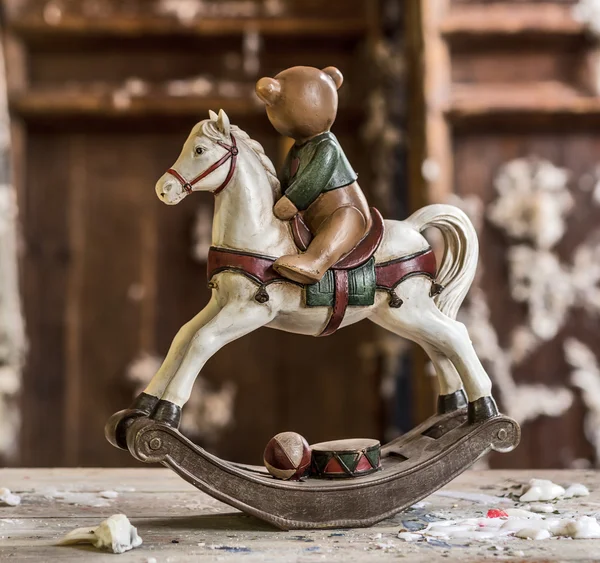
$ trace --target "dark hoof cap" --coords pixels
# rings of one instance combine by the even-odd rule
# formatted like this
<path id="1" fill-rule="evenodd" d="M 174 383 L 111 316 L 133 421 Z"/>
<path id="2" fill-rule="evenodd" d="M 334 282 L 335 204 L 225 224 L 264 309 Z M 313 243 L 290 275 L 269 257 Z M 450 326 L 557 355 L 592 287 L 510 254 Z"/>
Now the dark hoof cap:
<path id="1" fill-rule="evenodd" d="M 145 412 L 148 416 L 152 413 L 156 406 L 159 401 L 158 397 L 142 392 L 136 398 L 130 407 L 130 409 L 134 409 L 139 410 Z"/>
<path id="2" fill-rule="evenodd" d="M 450 413 L 467 407 L 468 402 L 465 394 L 463 390 L 459 389 L 453 393 L 444 395 L 439 395 L 437 401 L 437 413 L 441 415 Z"/>
<path id="3" fill-rule="evenodd" d="M 182 408 L 177 405 L 169 401 L 160 399 L 151 417 L 151 418 L 156 421 L 167 425 L 173 428 L 178 429 L 181 419 Z"/>
<path id="4" fill-rule="evenodd" d="M 127 432 L 135 419 L 144 416 L 148 416 L 148 413 L 135 409 L 126 409 L 117 412 L 110 417 L 105 426 L 105 436 L 109 443 L 115 447 L 125 450 L 127 450 Z"/>
<path id="5" fill-rule="evenodd" d="M 494 399 L 490 396 L 482 397 L 468 404 L 468 422 L 472 424 L 475 423 L 479 423 L 499 415 L 498 409 Z"/>

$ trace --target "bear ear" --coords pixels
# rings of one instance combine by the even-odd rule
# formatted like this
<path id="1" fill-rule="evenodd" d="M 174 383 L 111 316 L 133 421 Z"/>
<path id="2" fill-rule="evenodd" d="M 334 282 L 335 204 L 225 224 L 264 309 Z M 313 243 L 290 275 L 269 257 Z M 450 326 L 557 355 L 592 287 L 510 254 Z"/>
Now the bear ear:
<path id="1" fill-rule="evenodd" d="M 266 77 L 261 79 L 256 83 L 256 87 L 255 89 L 258 96 L 266 105 L 273 105 L 279 97 L 281 92 L 281 85 L 278 80 Z"/>
<path id="2" fill-rule="evenodd" d="M 227 137 L 231 136 L 230 135 L 230 122 L 228 117 L 226 113 L 220 108 L 217 118 L 217 129 Z"/>
<path id="3" fill-rule="evenodd" d="M 333 81 L 337 89 L 341 87 L 343 83 L 343 75 L 336 67 L 330 66 L 321 70 L 330 77 Z"/>
<path id="4" fill-rule="evenodd" d="M 209 116 L 210 120 L 215 121 L 219 120 L 218 119 L 218 115 L 213 110 L 209 110 Z"/>

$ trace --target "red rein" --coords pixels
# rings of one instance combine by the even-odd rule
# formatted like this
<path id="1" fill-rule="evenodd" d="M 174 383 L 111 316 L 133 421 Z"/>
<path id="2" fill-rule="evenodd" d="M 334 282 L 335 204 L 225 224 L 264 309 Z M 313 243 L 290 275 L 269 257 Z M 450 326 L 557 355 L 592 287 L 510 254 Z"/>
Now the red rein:
<path id="1" fill-rule="evenodd" d="M 189 182 L 174 169 L 171 168 L 166 172 L 176 178 L 187 194 L 191 194 L 193 190 L 193 186 L 227 162 L 229 160 L 231 160 L 228 173 L 221 185 L 214 190 L 213 194 L 216 195 L 222 191 L 227 185 L 235 172 L 237 157 L 239 150 L 234 136 L 231 135 L 232 145 L 228 145 L 220 141 L 216 143 L 227 150 L 226 154 L 216 162 Z"/>

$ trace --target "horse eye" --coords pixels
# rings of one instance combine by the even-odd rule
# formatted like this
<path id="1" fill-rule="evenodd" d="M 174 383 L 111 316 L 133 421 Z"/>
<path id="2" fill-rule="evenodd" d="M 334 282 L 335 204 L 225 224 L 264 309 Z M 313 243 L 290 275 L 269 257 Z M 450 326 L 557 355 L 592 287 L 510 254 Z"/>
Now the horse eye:
<path id="1" fill-rule="evenodd" d="M 198 156 L 199 155 L 203 154 L 204 150 L 202 147 L 197 147 L 195 148 L 195 152 Z"/>

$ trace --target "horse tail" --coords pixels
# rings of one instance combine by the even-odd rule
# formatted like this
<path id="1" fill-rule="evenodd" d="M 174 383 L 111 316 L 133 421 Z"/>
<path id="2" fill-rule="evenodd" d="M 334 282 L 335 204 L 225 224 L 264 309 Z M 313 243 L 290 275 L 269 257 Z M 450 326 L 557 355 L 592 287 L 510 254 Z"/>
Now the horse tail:
<path id="1" fill-rule="evenodd" d="M 473 281 L 478 261 L 478 240 L 476 231 L 471 221 L 463 211 L 454 206 L 442 204 L 432 204 L 417 211 L 405 221 L 419 232 L 430 227 L 435 227 L 439 229 L 443 237 L 444 243 L 444 250 L 442 260 L 437 273 L 437 283 L 443 286 L 443 290 L 434 297 L 435 303 L 442 312 L 454 320 Z"/>

